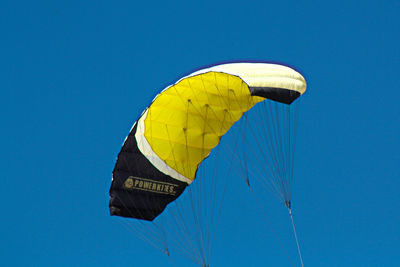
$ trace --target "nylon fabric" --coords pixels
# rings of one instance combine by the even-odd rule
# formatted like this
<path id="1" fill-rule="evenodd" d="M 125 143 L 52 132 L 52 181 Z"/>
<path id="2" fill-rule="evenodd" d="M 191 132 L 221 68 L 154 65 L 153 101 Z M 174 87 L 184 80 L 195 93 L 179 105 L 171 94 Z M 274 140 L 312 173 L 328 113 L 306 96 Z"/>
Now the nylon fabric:
<path id="1" fill-rule="evenodd" d="M 149 108 L 145 122 L 145 130 L 144 135 L 151 147 L 152 151 L 170 167 L 183 176 L 193 181 L 199 164 L 207 157 L 212 149 L 217 146 L 221 138 L 240 117 L 256 103 L 264 100 L 264 98 L 251 95 L 247 84 L 239 77 L 225 73 L 209 72 L 181 80 L 176 84 L 168 88 L 159 94 Z"/>

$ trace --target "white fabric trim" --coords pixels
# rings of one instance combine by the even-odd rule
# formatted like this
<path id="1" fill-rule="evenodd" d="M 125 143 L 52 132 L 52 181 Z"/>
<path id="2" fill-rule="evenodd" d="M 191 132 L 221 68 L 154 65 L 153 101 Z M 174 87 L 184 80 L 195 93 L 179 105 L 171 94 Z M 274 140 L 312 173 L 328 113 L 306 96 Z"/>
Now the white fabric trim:
<path id="1" fill-rule="evenodd" d="M 306 89 L 306 82 L 303 76 L 296 71 L 288 67 L 282 65 L 267 63 L 229 63 L 214 66 L 209 68 L 199 70 L 190 74 L 182 79 L 209 72 L 220 72 L 237 76 L 241 78 L 250 87 L 264 87 L 283 88 L 297 91 L 303 94 Z"/>
<path id="2" fill-rule="evenodd" d="M 137 142 L 138 148 L 143 155 L 160 171 L 165 174 L 170 176 L 175 179 L 189 184 L 193 181 L 182 175 L 173 169 L 169 166 L 160 158 L 157 155 L 152 149 L 145 136 L 144 137 L 145 129 L 145 120 L 147 116 L 148 108 L 146 111 L 137 122 L 138 124 L 135 136 Z"/>
<path id="3" fill-rule="evenodd" d="M 240 77 L 249 87 L 264 87 L 281 88 L 298 91 L 301 95 L 305 92 L 307 86 L 305 78 L 298 72 L 289 67 L 277 64 L 267 63 L 254 63 L 238 62 L 236 63 L 230 63 L 213 66 L 209 68 L 201 69 L 183 77 L 173 84 L 170 85 L 163 89 L 160 93 L 179 83 L 181 81 L 190 77 L 209 72 L 220 72 Z M 152 102 L 154 102 L 158 95 L 156 95 Z"/>

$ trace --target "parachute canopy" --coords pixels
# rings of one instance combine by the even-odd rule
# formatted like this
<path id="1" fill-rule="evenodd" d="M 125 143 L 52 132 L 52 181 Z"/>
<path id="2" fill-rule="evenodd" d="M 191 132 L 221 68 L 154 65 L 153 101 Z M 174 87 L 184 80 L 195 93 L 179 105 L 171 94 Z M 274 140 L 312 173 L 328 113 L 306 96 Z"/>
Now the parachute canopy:
<path id="1" fill-rule="evenodd" d="M 197 169 L 201 163 L 219 143 L 223 135 L 250 109 L 257 103 L 267 99 L 290 105 L 297 98 L 306 91 L 306 83 L 301 74 L 286 66 L 266 63 L 229 63 L 215 66 L 197 71 L 187 76 L 160 92 L 134 125 L 124 143 L 117 160 L 113 173 L 113 179 L 110 191 L 110 202 L 109 206 L 111 215 L 115 215 L 147 220 L 152 220 L 160 214 L 170 202 L 175 200 L 196 177 Z"/>

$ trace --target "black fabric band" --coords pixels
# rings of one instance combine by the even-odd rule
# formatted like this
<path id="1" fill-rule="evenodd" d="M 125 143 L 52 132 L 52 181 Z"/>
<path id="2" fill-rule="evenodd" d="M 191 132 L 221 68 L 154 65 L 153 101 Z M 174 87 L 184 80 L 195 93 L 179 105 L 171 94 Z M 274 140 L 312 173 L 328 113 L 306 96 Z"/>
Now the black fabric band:
<path id="1" fill-rule="evenodd" d="M 249 87 L 252 96 L 258 96 L 270 99 L 281 103 L 290 104 L 296 99 L 300 96 L 300 93 L 297 91 L 286 89 L 279 88 L 263 87 Z"/>

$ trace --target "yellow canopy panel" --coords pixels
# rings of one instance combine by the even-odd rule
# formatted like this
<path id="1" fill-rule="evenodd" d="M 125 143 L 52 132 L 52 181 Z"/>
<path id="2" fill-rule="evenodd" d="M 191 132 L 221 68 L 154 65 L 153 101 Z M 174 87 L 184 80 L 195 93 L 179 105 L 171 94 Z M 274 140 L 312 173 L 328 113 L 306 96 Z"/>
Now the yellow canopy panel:
<path id="1" fill-rule="evenodd" d="M 257 103 L 267 98 L 284 103 L 289 104 L 306 91 L 306 83 L 301 74 L 288 67 L 274 64 L 260 63 L 233 63 L 219 65 L 192 73 L 161 92 L 138 121 L 135 137 L 140 151 L 157 169 L 175 179 L 189 184 L 194 180 L 198 166 L 209 154 L 212 149 L 217 146 L 221 138 L 242 115 Z"/>

